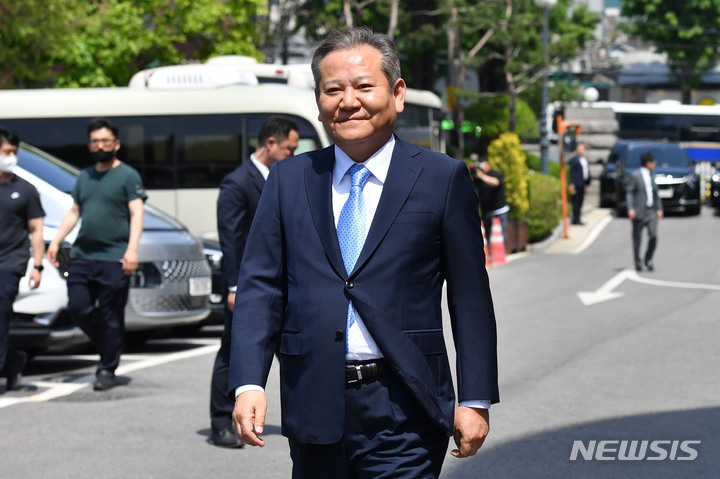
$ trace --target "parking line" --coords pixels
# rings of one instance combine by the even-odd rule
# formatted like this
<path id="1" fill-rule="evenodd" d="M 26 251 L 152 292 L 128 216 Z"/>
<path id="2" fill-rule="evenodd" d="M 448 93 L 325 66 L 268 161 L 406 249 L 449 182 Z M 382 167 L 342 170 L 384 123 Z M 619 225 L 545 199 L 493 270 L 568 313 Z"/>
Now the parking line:
<path id="1" fill-rule="evenodd" d="M 58 383 L 43 381 L 28 381 L 24 383 L 40 388 L 49 388 L 40 393 L 29 396 L 0 398 L 0 409 L 18 404 L 43 402 L 70 395 L 92 384 L 95 378 L 94 373 L 80 377 L 68 382 Z M 121 366 L 116 370 L 117 375 L 122 375 L 144 369 L 176 361 L 209 354 L 216 353 L 220 345 L 219 344 L 208 345 L 193 349 L 169 354 L 150 357 Z"/>

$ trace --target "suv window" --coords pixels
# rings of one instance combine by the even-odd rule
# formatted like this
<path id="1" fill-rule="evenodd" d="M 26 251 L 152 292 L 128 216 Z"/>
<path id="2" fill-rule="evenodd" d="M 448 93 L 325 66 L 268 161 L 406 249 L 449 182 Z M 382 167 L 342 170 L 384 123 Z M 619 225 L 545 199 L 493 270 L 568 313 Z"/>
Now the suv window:
<path id="1" fill-rule="evenodd" d="M 656 148 L 658 147 L 638 147 L 630 150 L 627 159 L 627 168 L 639 168 L 641 165 L 641 156 L 648 151 L 654 154 L 657 162 L 657 167 L 690 167 L 690 161 L 684 150 L 680 148 L 668 147 Z"/>

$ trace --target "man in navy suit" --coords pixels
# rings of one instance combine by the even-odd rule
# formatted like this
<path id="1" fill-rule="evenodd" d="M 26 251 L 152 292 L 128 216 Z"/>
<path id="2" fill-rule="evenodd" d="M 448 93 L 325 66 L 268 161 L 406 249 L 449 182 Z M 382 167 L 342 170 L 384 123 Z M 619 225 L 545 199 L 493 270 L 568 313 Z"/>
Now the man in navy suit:
<path id="1" fill-rule="evenodd" d="M 220 349 L 217 354 L 212 374 L 210 404 L 211 434 L 207 442 L 220 447 L 238 448 L 244 445 L 235 432 L 232 424 L 233 398 L 227 395 L 228 383 L 228 365 L 230 357 L 230 337 L 238 273 L 248 235 L 266 179 L 273 164 L 293 155 L 299 141 L 298 126 L 293 120 L 285 117 L 271 116 L 261 126 L 258 137 L 258 146 L 250 158 L 228 175 L 221 183 L 217 206 L 217 223 L 219 239 L 223 254 L 222 269 L 222 290 L 226 300 L 225 317 Z"/>
<path id="2" fill-rule="evenodd" d="M 576 156 L 571 159 L 569 163 L 570 171 L 570 181 L 569 190 L 572 195 L 572 205 L 573 209 L 572 220 L 572 224 L 580 225 L 584 225 L 581 220 L 581 212 L 584 201 L 585 192 L 590 189 L 590 184 L 591 180 L 589 170 L 589 166 L 587 158 L 585 155 L 586 147 L 584 143 L 578 143 L 576 150 Z"/>
<path id="3" fill-rule="evenodd" d="M 250 234 L 239 276 L 233 327 L 229 387 L 237 395 L 233 417 L 238 436 L 247 444 L 261 446 L 267 405 L 264 388 L 276 350 L 280 361 L 282 432 L 289 439 L 294 478 L 438 478 L 451 435 L 458 446 L 450 453 L 457 458 L 475 455 L 489 431 L 489 405 L 498 401 L 495 318 L 485 263 L 477 198 L 465 163 L 405 142 L 393 135 L 396 116 L 403 111 L 406 86 L 400 75 L 400 63 L 392 40 L 363 28 L 348 28 L 331 32 L 315 52 L 312 63 L 319 117 L 335 145 L 279 162 L 270 172 Z M 443 331 L 441 302 L 445 283 L 457 357 L 458 399 L 457 407 Z M 359 255 L 350 262 L 348 231 L 360 236 Z"/>

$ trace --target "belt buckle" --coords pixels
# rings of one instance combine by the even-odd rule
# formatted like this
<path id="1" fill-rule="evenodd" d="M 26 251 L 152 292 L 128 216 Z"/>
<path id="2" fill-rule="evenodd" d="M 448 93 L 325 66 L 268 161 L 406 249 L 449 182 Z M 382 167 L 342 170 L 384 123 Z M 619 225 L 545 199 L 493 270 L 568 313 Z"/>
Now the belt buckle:
<path id="1" fill-rule="evenodd" d="M 356 379 L 352 379 L 347 381 L 347 384 L 352 384 L 357 382 L 363 379 L 362 370 L 362 365 L 351 365 L 355 368 L 357 375 Z"/>

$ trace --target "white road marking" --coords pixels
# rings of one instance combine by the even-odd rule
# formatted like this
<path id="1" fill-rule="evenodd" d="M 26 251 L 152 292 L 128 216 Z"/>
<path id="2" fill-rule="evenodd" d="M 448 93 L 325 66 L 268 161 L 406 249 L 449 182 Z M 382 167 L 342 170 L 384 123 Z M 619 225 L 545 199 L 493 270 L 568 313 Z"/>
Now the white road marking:
<path id="1" fill-rule="evenodd" d="M 22 397 L 10 397 L 0 398 L 0 408 L 25 403 L 34 403 L 47 401 L 72 394 L 92 384 L 95 378 L 94 373 L 80 377 L 68 382 L 59 383 L 44 381 L 22 381 L 26 385 L 31 385 L 44 390 L 38 394 Z M 216 353 L 219 348 L 219 342 L 213 341 L 216 343 L 185 351 L 154 356 L 148 355 L 123 355 L 123 360 L 132 360 L 136 358 L 141 358 L 128 364 L 124 364 L 117 368 L 116 375 L 123 375 L 143 369 L 176 361 L 209 354 Z M 89 356 L 71 356 L 72 358 L 87 359 Z"/>
<path id="2" fill-rule="evenodd" d="M 577 294 L 582 303 L 587 306 L 595 304 L 620 297 L 625 294 L 621 292 L 616 292 L 613 290 L 621 285 L 625 280 L 629 280 L 648 285 L 666 287 L 688 289 L 695 289 L 716 291 L 720 291 L 720 284 L 687 283 L 659 280 L 653 279 L 638 275 L 636 271 L 630 269 L 626 269 L 621 271 L 601 286 L 598 290 L 591 292 L 578 292 Z"/>
<path id="3" fill-rule="evenodd" d="M 572 254 L 579 254 L 586 250 L 597 238 L 605 227 L 611 222 L 613 218 L 611 216 L 607 216 L 595 225 L 592 230 L 585 239 L 582 244 L 572 251 Z"/>

